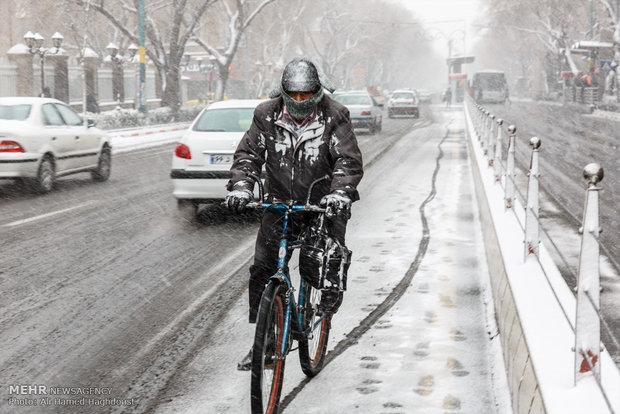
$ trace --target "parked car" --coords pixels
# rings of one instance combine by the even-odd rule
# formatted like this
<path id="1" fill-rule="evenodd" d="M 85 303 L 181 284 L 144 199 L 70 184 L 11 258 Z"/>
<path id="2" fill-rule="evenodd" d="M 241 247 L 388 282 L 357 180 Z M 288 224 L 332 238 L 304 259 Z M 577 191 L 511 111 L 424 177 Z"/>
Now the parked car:
<path id="1" fill-rule="evenodd" d="M 353 92 L 342 92 L 333 94 L 332 98 L 345 106 L 349 109 L 351 121 L 354 128 L 367 128 L 372 135 L 382 130 L 382 108 L 367 91 Z"/>
<path id="2" fill-rule="evenodd" d="M 105 132 L 95 127 L 92 120 L 84 120 L 70 107 L 57 99 L 33 97 L 0 97 L 0 179 L 14 179 L 28 182 L 38 193 L 46 193 L 52 190 L 57 177 L 82 172 L 90 172 L 95 181 L 104 181 L 108 179 L 111 171 L 111 147 L 109 138 Z"/>
<path id="3" fill-rule="evenodd" d="M 252 123 L 254 110 L 261 100 L 227 100 L 214 103 L 201 111 L 177 145 L 172 158 L 171 176 L 173 184 L 173 196 L 177 199 L 179 210 L 196 212 L 199 204 L 213 203 L 222 201 L 228 195 L 225 186 L 229 179 L 233 156 L 239 142 Z"/>
<path id="4" fill-rule="evenodd" d="M 419 99 L 416 92 L 412 90 L 395 90 L 390 97 L 387 106 L 388 117 L 392 118 L 396 115 L 412 115 L 417 118 L 419 117 Z"/>

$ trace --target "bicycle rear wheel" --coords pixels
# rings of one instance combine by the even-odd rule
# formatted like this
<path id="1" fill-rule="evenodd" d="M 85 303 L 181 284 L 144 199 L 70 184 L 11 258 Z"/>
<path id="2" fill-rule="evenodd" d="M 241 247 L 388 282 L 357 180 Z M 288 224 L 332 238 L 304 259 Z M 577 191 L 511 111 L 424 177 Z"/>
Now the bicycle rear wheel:
<path id="1" fill-rule="evenodd" d="M 285 287 L 275 283 L 268 283 L 262 295 L 256 325 L 256 329 L 252 357 L 251 404 L 253 414 L 274 413 L 278 412 L 283 380 L 285 361 L 285 355 L 281 354 L 282 345 L 286 339 L 284 335 L 284 318 L 286 306 L 285 297 Z"/>
<path id="2" fill-rule="evenodd" d="M 328 315 L 312 330 L 308 336 L 299 340 L 299 356 L 302 370 L 308 377 L 313 377 L 320 372 L 324 364 L 329 335 L 331 315 Z M 320 317 L 317 313 L 318 305 L 321 298 L 321 291 L 313 288 L 309 283 L 306 283 L 305 294 L 306 302 L 304 312 L 304 331 L 318 323 Z"/>

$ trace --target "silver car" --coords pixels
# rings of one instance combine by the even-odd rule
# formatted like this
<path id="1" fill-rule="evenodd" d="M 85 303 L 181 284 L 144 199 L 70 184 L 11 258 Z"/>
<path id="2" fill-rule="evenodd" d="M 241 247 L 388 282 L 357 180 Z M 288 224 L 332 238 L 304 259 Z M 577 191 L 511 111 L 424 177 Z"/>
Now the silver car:
<path id="1" fill-rule="evenodd" d="M 333 94 L 332 98 L 345 106 L 349 109 L 351 121 L 354 128 L 367 128 L 372 135 L 382 130 L 382 109 L 380 104 L 378 104 L 370 94 L 366 92 L 342 92 Z"/>
<path id="2" fill-rule="evenodd" d="M 0 179 L 12 179 L 28 182 L 38 193 L 46 193 L 52 190 L 57 177 L 82 172 L 90 172 L 95 181 L 104 181 L 108 179 L 111 169 L 111 147 L 109 138 L 105 132 L 95 127 L 92 120 L 85 121 L 70 107 L 57 99 L 33 97 L 0 97 Z"/>

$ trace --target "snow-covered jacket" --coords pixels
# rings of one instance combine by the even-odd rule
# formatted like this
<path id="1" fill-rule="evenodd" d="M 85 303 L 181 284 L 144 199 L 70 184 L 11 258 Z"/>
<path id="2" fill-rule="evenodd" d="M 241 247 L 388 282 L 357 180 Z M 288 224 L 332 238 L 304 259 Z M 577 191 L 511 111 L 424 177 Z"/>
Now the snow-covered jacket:
<path id="1" fill-rule="evenodd" d="M 352 126 L 347 108 L 326 96 L 317 105 L 316 116 L 297 139 L 291 125 L 282 120 L 284 106 L 282 97 L 278 97 L 259 104 L 254 113 L 254 118 L 249 130 L 245 133 L 236 150 L 227 189 L 252 189 L 253 185 L 247 177 L 245 172 L 251 172 L 259 176 L 264 163 L 266 173 L 265 190 L 271 200 L 305 202 L 311 182 L 327 174 L 332 180 L 324 180 L 314 186 L 311 202 L 316 204 L 325 195 L 336 190 L 343 190 L 353 202 L 359 199 L 357 187 L 363 175 L 362 157 Z"/>

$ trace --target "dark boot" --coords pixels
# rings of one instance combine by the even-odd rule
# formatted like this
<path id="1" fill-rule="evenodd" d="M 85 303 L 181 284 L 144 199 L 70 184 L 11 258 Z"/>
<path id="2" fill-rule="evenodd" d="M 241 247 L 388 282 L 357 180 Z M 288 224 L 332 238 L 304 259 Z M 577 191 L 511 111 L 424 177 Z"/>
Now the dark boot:
<path id="1" fill-rule="evenodd" d="M 333 314 L 337 312 L 343 300 L 343 292 L 335 288 L 329 288 L 321 290 L 321 299 L 318 308 L 319 312 L 322 313 L 324 312 Z"/>

